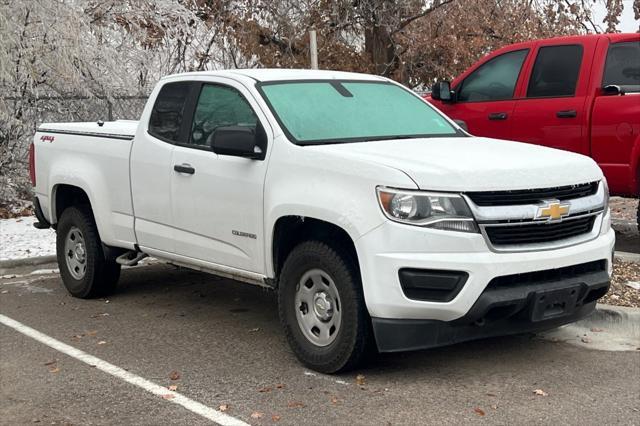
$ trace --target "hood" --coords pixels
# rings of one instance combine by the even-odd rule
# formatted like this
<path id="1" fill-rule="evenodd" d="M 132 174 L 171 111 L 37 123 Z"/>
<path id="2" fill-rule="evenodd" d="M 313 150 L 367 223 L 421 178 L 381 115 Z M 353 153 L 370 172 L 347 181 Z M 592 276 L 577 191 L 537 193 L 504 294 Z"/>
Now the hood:
<path id="1" fill-rule="evenodd" d="M 510 190 L 564 186 L 595 181 L 602 179 L 602 172 L 594 161 L 588 157 L 582 155 L 534 145 L 516 142 L 474 137 L 457 137 L 453 138 L 437 138 L 409 139 L 309 146 L 305 148 L 315 149 L 360 161 L 374 162 L 403 171 L 423 190 L 454 191 L 458 192 L 473 191 Z"/>

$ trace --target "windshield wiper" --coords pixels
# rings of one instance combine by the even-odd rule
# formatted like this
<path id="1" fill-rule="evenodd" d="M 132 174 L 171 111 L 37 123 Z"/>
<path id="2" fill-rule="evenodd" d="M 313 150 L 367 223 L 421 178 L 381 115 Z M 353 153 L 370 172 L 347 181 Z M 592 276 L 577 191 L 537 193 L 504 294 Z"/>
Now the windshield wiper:
<path id="1" fill-rule="evenodd" d="M 386 140 L 405 139 L 409 139 L 422 138 L 425 136 L 423 135 L 394 135 L 390 136 L 385 136 L 377 137 L 369 139 L 366 139 L 367 142 L 372 141 L 382 141 Z"/>

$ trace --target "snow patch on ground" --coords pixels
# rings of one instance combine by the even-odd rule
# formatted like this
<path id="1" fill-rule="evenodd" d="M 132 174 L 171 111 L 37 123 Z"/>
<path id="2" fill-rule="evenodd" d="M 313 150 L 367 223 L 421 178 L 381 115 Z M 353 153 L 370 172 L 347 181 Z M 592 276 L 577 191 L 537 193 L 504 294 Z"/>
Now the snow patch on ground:
<path id="1" fill-rule="evenodd" d="M 4 219 L 0 220 L 0 261 L 6 260 L 27 258 L 51 255 L 55 255 L 55 231 L 51 229 L 40 230 L 33 227 L 33 223 L 36 222 L 36 218 L 32 216 L 13 219 Z"/>

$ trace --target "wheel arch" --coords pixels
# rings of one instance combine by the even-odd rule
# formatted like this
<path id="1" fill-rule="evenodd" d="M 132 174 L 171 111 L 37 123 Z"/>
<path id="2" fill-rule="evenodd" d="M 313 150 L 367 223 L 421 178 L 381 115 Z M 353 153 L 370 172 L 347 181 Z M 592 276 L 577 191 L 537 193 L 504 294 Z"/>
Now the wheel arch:
<path id="1" fill-rule="evenodd" d="M 82 188 L 78 186 L 69 184 L 57 184 L 52 187 L 51 208 L 52 223 L 56 224 L 59 220 L 63 211 L 69 207 L 81 205 L 88 205 L 91 209 L 91 202 L 88 193 Z"/>
<path id="2" fill-rule="evenodd" d="M 274 278 L 278 276 L 289 253 L 301 242 L 312 240 L 322 241 L 336 248 L 342 249 L 351 259 L 359 272 L 359 262 L 354 239 L 344 228 L 331 222 L 316 218 L 297 215 L 280 216 L 273 225 L 272 238 L 268 260 L 271 274 Z"/>

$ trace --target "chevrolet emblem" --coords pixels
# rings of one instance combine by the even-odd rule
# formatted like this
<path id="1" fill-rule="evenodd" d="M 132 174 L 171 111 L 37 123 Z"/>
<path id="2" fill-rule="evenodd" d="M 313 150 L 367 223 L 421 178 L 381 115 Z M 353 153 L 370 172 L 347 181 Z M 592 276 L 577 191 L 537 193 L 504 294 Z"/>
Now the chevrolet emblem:
<path id="1" fill-rule="evenodd" d="M 537 212 L 536 219 L 545 219 L 549 221 L 558 221 L 565 217 L 569 215 L 570 208 L 570 204 L 566 203 L 562 203 L 558 201 L 549 201 L 546 205 L 539 207 Z"/>

